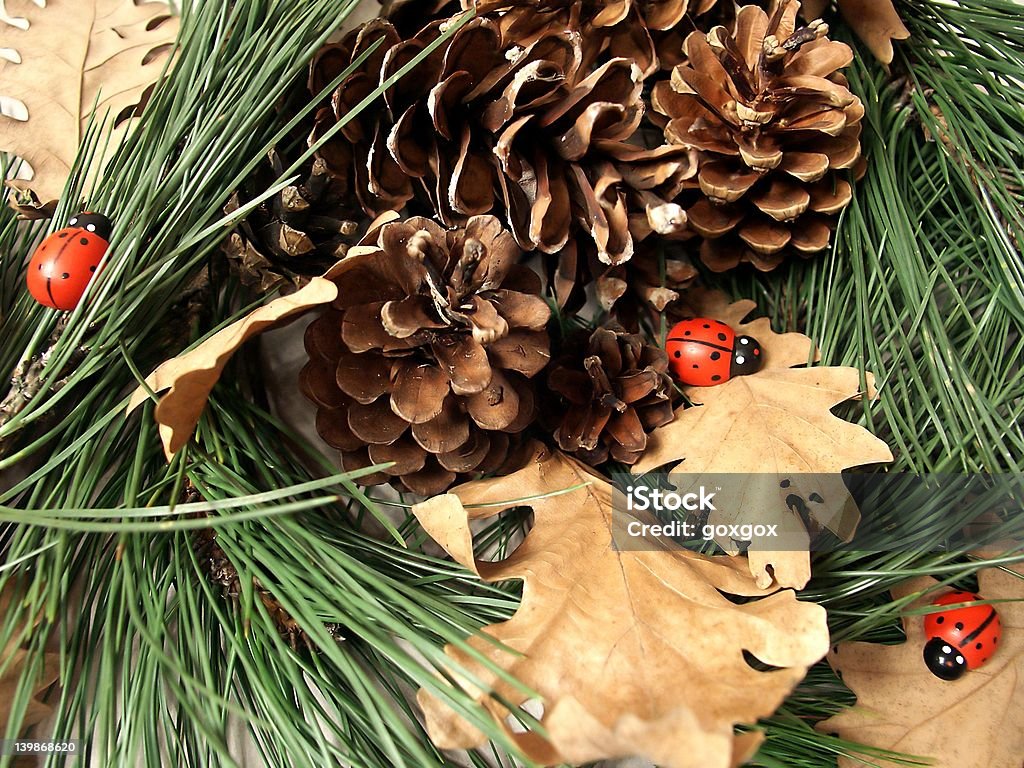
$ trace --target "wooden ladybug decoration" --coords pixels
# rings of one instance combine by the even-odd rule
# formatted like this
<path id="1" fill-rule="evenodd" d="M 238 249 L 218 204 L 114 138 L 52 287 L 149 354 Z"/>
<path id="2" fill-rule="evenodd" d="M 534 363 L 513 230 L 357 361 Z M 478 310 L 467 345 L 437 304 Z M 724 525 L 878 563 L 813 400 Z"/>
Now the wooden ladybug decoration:
<path id="1" fill-rule="evenodd" d="M 67 227 L 51 234 L 37 248 L 30 262 L 27 277 L 27 284 L 30 294 L 41 304 L 59 310 L 72 310 L 78 305 L 101 260 L 108 248 L 112 225 L 108 218 L 99 213 L 83 212 L 71 218 Z"/>
<path id="2" fill-rule="evenodd" d="M 675 376 L 682 384 L 692 386 L 711 386 L 727 381 L 736 376 L 756 373 L 763 363 L 763 352 L 758 342 L 751 337 L 743 335 L 737 336 L 731 327 L 720 321 L 709 318 L 697 317 L 683 319 L 670 330 L 666 345 L 671 367 Z"/>
<path id="3" fill-rule="evenodd" d="M 998 612 L 990 605 L 975 605 L 950 609 L 926 615 L 924 622 L 925 635 L 928 639 L 924 648 L 924 659 L 927 667 L 933 674 L 943 680 L 950 681 L 958 679 L 969 670 L 975 669 L 984 664 L 997 649 L 1002 633 Z M 941 596 L 932 602 L 933 607 L 978 601 L 982 599 L 978 595 L 962 591 L 955 591 Z"/>

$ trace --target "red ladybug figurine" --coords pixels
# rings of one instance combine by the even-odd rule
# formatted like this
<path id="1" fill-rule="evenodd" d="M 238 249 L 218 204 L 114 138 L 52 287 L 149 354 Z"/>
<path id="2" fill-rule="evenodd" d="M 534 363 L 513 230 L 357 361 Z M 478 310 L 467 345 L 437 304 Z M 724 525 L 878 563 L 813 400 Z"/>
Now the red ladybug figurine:
<path id="1" fill-rule="evenodd" d="M 675 325 L 669 332 L 666 347 L 673 373 L 682 384 L 692 386 L 712 386 L 726 381 L 736 376 L 756 373 L 763 363 L 763 354 L 759 343 L 751 337 L 743 335 L 737 336 L 731 327 L 720 321 L 708 318 L 686 318 Z"/>
<path id="2" fill-rule="evenodd" d="M 27 284 L 30 294 L 41 304 L 58 310 L 72 310 L 77 306 L 109 245 L 108 240 L 112 230 L 112 224 L 108 218 L 99 213 L 83 212 L 71 218 L 67 227 L 51 234 L 39 245 L 30 262 L 27 278 Z"/>
<path id="3" fill-rule="evenodd" d="M 975 669 L 984 664 L 997 649 L 1002 633 L 1001 623 L 997 612 L 991 605 L 976 605 L 950 609 L 925 615 L 924 626 L 927 642 L 924 648 L 924 660 L 929 670 L 940 679 L 950 681 L 958 679 L 969 670 Z M 962 591 L 956 591 L 941 596 L 932 602 L 933 607 L 978 601 L 982 599 L 978 595 Z"/>

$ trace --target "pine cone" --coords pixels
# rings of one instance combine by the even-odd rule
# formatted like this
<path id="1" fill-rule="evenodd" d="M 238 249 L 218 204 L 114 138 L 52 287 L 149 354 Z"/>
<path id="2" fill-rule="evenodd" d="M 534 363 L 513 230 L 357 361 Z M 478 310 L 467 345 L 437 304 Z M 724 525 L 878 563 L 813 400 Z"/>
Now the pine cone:
<path id="1" fill-rule="evenodd" d="M 353 209 L 333 178 L 327 173 L 323 161 L 311 160 L 304 169 L 299 183 L 286 187 L 273 197 L 258 205 L 234 230 L 222 247 L 243 282 L 266 291 L 285 281 L 299 288 L 312 277 L 321 274 L 345 254 L 349 246 L 357 241 L 359 224 L 353 219 L 361 213 Z M 232 213 L 272 185 L 283 174 L 285 167 L 277 151 L 271 151 L 263 165 L 230 197 L 224 213 Z"/>
<path id="2" fill-rule="evenodd" d="M 551 312 L 542 297 L 539 277 L 518 262 L 521 255 L 513 239 L 494 216 L 475 216 L 461 229 L 446 231 L 429 219 L 417 218 L 384 224 L 372 245 L 359 246 L 330 274 L 339 287 L 339 299 L 306 332 L 306 348 L 311 359 L 300 375 L 303 392 L 318 406 L 317 429 L 326 442 L 341 451 L 346 471 L 392 461 L 394 466 L 359 481 L 368 484 L 391 481 L 423 496 L 442 492 L 458 479 L 501 470 L 517 461 L 518 436 L 536 417 L 533 377 L 549 363 L 549 342 L 545 327 Z"/>
<path id="3" fill-rule="evenodd" d="M 829 243 L 834 216 L 851 200 L 851 186 L 841 171 L 855 167 L 860 155 L 860 136 L 863 105 L 848 89 L 846 79 L 837 71 L 851 62 L 853 53 L 847 45 L 826 39 L 827 26 L 820 20 L 796 29 L 796 0 L 784 0 L 771 18 L 755 5 L 739 9 L 734 36 L 719 26 L 706 35 L 696 32 L 687 37 L 685 49 L 689 62 L 674 68 L 671 81 L 656 84 L 651 98 L 655 110 L 668 118 L 663 130 L 668 143 L 691 147 L 700 153 L 696 188 L 677 200 L 686 210 L 689 227 L 704 238 L 701 257 L 712 270 L 725 271 L 746 259 L 762 270 L 774 269 L 789 252 L 807 256 L 823 250 Z"/>
<path id="4" fill-rule="evenodd" d="M 587 339 L 584 349 L 567 356 L 554 365 L 547 379 L 548 387 L 560 396 L 554 436 L 560 448 L 594 467 L 610 458 L 625 464 L 634 464 L 642 455 L 647 445 L 647 433 L 673 419 L 672 385 L 666 353 L 637 334 L 627 333 L 620 325 L 613 324 L 597 328 Z"/>
<path id="5" fill-rule="evenodd" d="M 615 169 L 612 150 L 634 134 L 643 113 L 641 69 L 627 59 L 613 58 L 590 73 L 585 67 L 580 35 L 555 23 L 542 28 L 527 46 L 505 36 L 502 16 L 484 15 L 469 22 L 420 64 L 415 72 L 386 91 L 384 105 L 364 112 L 319 151 L 332 173 L 353 186 L 365 210 L 375 213 L 400 207 L 413 199 L 413 179 L 419 195 L 447 226 L 461 225 L 474 214 L 501 213 L 522 249 L 556 253 L 581 232 L 593 240 L 600 258 L 606 264 L 622 263 L 632 255 L 633 243 L 628 221 L 627 186 Z M 374 20 L 338 46 L 327 49 L 313 63 L 311 86 L 328 82 L 372 42 L 383 37 L 385 42 L 334 94 L 331 108 L 319 111 L 314 137 L 322 136 L 359 99 L 437 37 L 446 22 L 432 22 L 404 43 L 387 21 Z"/>

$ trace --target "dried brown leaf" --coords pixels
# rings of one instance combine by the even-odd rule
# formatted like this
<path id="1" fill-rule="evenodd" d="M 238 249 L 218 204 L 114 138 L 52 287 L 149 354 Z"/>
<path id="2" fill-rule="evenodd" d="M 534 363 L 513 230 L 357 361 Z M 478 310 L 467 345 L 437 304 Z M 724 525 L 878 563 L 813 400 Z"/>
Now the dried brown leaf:
<path id="1" fill-rule="evenodd" d="M 17 633 L 5 648 L 0 649 L 0 665 L 3 669 L 3 673 L 0 677 L 0 723 L 7 724 L 12 716 L 11 706 L 15 699 L 24 666 L 32 661 L 30 653 L 15 642 L 18 637 Z M 58 676 L 59 655 L 55 653 L 45 653 L 36 683 L 33 697 L 30 701 L 21 723 L 23 731 L 40 722 L 48 716 L 53 709 L 39 699 L 38 695 L 55 682 Z M 15 582 L 9 581 L 0 592 L 0 617 L 4 617 L 19 596 L 18 588 Z M 34 627 L 36 623 L 29 618 L 25 621 Z"/>
<path id="2" fill-rule="evenodd" d="M 116 148 L 134 113 L 146 99 L 148 90 L 160 75 L 178 31 L 178 24 L 166 2 L 141 2 L 137 0 L 53 0 L 31 3 L 26 0 L 8 0 L 0 5 L 0 47 L 9 51 L 0 61 L 0 149 L 27 160 L 34 173 L 28 184 L 43 201 L 59 198 L 93 111 L 99 120 L 109 119 L 113 134 L 108 146 Z M 100 168 L 104 158 L 98 158 L 93 170 Z"/>
<path id="3" fill-rule="evenodd" d="M 560 453 L 540 448 L 526 468 L 505 477 L 473 482 L 413 507 L 422 525 L 454 558 L 489 582 L 523 579 L 523 604 L 509 621 L 483 628 L 490 638 L 474 637 L 468 641 L 472 648 L 538 694 L 545 711 L 539 719 L 548 737 L 533 731 L 508 735 L 533 759 L 541 763 L 576 763 L 639 754 L 669 768 L 723 768 L 741 763 L 757 749 L 758 734 L 734 735 L 734 724 L 751 723 L 773 712 L 829 645 L 824 608 L 797 600 L 793 592 L 759 589 L 741 559 L 707 557 L 650 540 L 647 551 L 621 551 L 612 546 L 612 487 L 582 464 Z M 536 522 L 517 551 L 502 561 L 486 562 L 475 559 L 470 521 L 491 517 L 525 502 L 533 508 Z M 464 651 L 450 646 L 446 652 L 457 662 L 456 679 L 470 675 L 482 686 L 463 685 L 505 728 L 508 713 L 498 699 L 522 705 L 526 694 Z M 486 737 L 423 689 L 418 696 L 431 738 L 440 749 L 481 746 Z M 778 670 L 757 671 L 744 660 L 744 650 Z M 723 595 L 759 597 L 740 606 Z"/>
<path id="4" fill-rule="evenodd" d="M 146 378 L 146 387 L 140 386 L 132 396 L 127 411 L 131 412 L 149 398 L 149 390 L 156 392 L 170 390 L 156 405 L 155 414 L 164 448 L 168 459 L 185 445 L 194 431 L 211 392 L 233 354 L 250 338 L 294 319 L 312 308 L 330 303 L 337 297 L 337 285 L 328 279 L 318 276 L 297 292 L 274 300 L 220 331 L 192 350 L 165 362 Z"/>
<path id="5" fill-rule="evenodd" d="M 908 640 L 898 646 L 856 642 L 838 644 L 828 659 L 858 699 L 857 704 L 819 725 L 819 730 L 838 733 L 842 738 L 890 751 L 931 759 L 935 768 L 1020 768 L 1024 751 L 1024 573 L 1019 575 L 993 567 L 979 572 L 979 594 L 986 600 L 1007 600 L 996 604 L 1004 630 L 998 651 L 983 666 L 950 683 L 931 675 L 922 658 L 925 641 L 922 615 L 907 615 L 902 619 Z M 927 577 L 908 581 L 891 591 L 896 599 L 936 586 L 936 581 Z M 873 765 L 887 767 L 905 764 L 873 756 L 863 761 L 844 756 L 839 759 L 840 768 Z M 907 611 L 926 606 L 937 595 L 933 591 L 910 604 Z"/>
<path id="6" fill-rule="evenodd" d="M 741 321 L 755 307 L 752 301 L 729 302 L 721 293 L 691 290 L 685 296 L 693 314 L 720 319 L 741 333 L 758 339 L 766 359 L 759 373 L 735 378 L 715 387 L 685 389 L 687 397 L 696 407 L 679 408 L 673 421 L 650 434 L 646 454 L 632 469 L 638 474 L 675 461 L 674 470 L 691 476 L 733 474 L 749 477 L 747 487 L 724 489 L 736 497 L 767 499 L 764 488 L 752 486 L 767 477 L 792 476 L 805 499 L 814 492 L 828 502 L 814 512 L 816 522 L 845 538 L 852 534 L 848 493 L 838 481 L 819 488 L 821 476 L 837 476 L 844 468 L 893 460 L 887 445 L 864 429 L 833 416 L 832 407 L 862 394 L 859 370 L 842 367 L 800 367 L 818 356 L 809 338 L 797 333 L 775 334 L 765 318 L 746 323 Z M 810 577 L 809 553 L 790 545 L 787 551 L 766 551 L 758 541 L 750 546 L 749 565 L 762 587 L 774 580 L 782 586 L 801 588 Z M 764 505 L 722 505 L 709 517 L 709 524 L 779 524 L 780 529 L 792 531 L 799 521 L 780 494 L 778 504 L 766 511 L 778 516 L 767 520 Z M 718 541 L 731 552 L 736 547 L 731 540 Z M 867 374 L 868 394 L 872 394 L 872 375 Z"/>
<path id="7" fill-rule="evenodd" d="M 899 16 L 891 0 L 837 0 L 838 7 L 844 19 L 867 46 L 879 61 L 886 64 L 891 63 L 894 55 L 893 41 L 907 39 L 911 35 Z M 826 0 L 805 0 L 802 9 L 803 16 L 809 20 L 819 18 L 823 13 L 829 4 Z"/>

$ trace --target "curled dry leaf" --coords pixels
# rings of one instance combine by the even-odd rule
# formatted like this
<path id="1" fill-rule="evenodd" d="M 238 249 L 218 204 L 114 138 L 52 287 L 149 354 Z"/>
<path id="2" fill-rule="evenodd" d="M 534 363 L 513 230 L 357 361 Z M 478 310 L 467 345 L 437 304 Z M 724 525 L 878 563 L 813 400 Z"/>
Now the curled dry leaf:
<path id="1" fill-rule="evenodd" d="M 829 661 L 858 699 L 855 706 L 818 725 L 820 731 L 837 733 L 843 738 L 881 749 L 922 758 L 935 768 L 1020 768 L 1024 754 L 1024 569 L 1017 563 L 1019 574 L 992 567 L 979 572 L 979 593 L 985 600 L 1006 600 L 995 605 L 1004 629 L 998 650 L 985 665 L 952 682 L 943 681 L 928 672 L 922 657 L 925 640 L 922 615 L 905 615 L 902 621 L 908 640 L 898 645 L 852 642 L 839 644 L 829 656 Z M 938 582 L 927 577 L 908 581 L 891 591 L 896 599 L 935 587 Z M 863 761 L 850 757 L 839 757 L 840 768 L 871 765 L 889 768 L 906 764 L 873 755 Z M 938 593 L 932 592 L 911 603 L 907 611 L 927 606 Z"/>
<path id="2" fill-rule="evenodd" d="M 894 6 L 892 0 L 837 0 L 838 7 L 844 19 L 867 46 L 879 61 L 886 64 L 891 63 L 894 57 L 893 41 L 910 38 L 910 32 L 903 23 Z M 829 4 L 829 0 L 803 0 L 803 15 L 808 19 L 816 19 L 821 17 Z"/>
<path id="3" fill-rule="evenodd" d="M 751 301 L 730 302 L 720 293 L 693 289 L 685 296 L 693 314 L 715 318 L 728 324 L 739 334 L 751 335 L 760 342 L 766 359 L 761 370 L 756 374 L 734 378 L 718 386 L 686 389 L 684 394 L 696 406 L 677 409 L 674 421 L 655 430 L 649 437 L 647 453 L 632 469 L 639 474 L 667 464 L 690 477 L 730 474 L 743 475 L 745 479 L 719 494 L 719 502 L 727 496 L 766 499 L 766 489 L 758 486 L 767 477 L 792 476 L 803 500 L 814 494 L 826 501 L 809 510 L 816 525 L 828 528 L 846 540 L 857 524 L 850 519 L 848 492 L 838 478 L 844 468 L 893 460 L 887 445 L 864 429 L 833 416 L 831 408 L 862 393 L 859 370 L 843 367 L 799 367 L 818 356 L 809 338 L 798 333 L 774 334 L 767 319 L 741 322 L 756 305 Z M 749 550 L 749 566 L 761 585 L 766 587 L 774 579 L 782 586 L 801 588 L 810 577 L 809 552 L 790 544 L 786 551 L 767 551 L 756 541 Z M 729 505 L 718 503 L 708 519 L 709 524 L 778 524 L 782 531 L 803 531 L 803 524 L 787 502 L 788 494 L 778 494 L 775 519 L 765 519 L 765 505 Z M 732 539 L 718 541 L 728 551 L 736 551 Z M 868 394 L 874 378 L 867 373 Z"/>
<path id="4" fill-rule="evenodd" d="M 31 662 L 30 653 L 18 643 L 20 633 L 15 633 L 12 639 L 0 651 L 0 665 L 3 669 L 3 673 L 0 677 L 0 722 L 6 726 L 12 715 L 12 705 L 18 690 L 20 678 L 26 664 Z M 32 698 L 29 702 L 21 724 L 23 731 L 40 722 L 48 716 L 52 708 L 36 697 L 57 680 L 59 657 L 57 653 L 45 653 Z M 19 596 L 16 582 L 9 581 L 0 592 L 0 624 Z M 36 622 L 29 619 L 25 622 L 34 626 Z"/>
<path id="5" fill-rule="evenodd" d="M 770 715 L 829 646 L 824 608 L 797 600 L 792 591 L 760 590 L 739 559 L 705 557 L 652 539 L 645 551 L 621 551 L 612 546 L 612 486 L 580 463 L 560 453 L 540 449 L 526 468 L 505 477 L 472 482 L 412 508 L 425 529 L 457 560 L 489 582 L 523 579 L 523 602 L 511 620 L 490 626 L 468 641 L 475 651 L 538 694 L 545 710 L 540 720 L 545 732 L 508 733 L 533 761 L 548 764 L 642 755 L 667 768 L 722 768 L 742 763 L 757 749 L 757 734 L 735 735 L 733 726 Z M 527 497 L 536 523 L 519 548 L 503 561 L 485 562 L 474 559 L 470 521 L 498 515 Z M 462 684 L 504 728 L 509 713 L 499 701 L 523 704 L 526 694 L 464 651 L 450 646 L 456 679 L 472 676 L 475 685 Z M 440 748 L 468 748 L 485 743 L 484 735 L 423 689 L 418 696 L 432 741 Z M 757 671 L 744 658 L 744 650 L 777 670 Z M 724 595 L 762 598 L 738 604 Z M 616 527 L 627 512 L 616 510 Z"/>
<path id="6" fill-rule="evenodd" d="M 245 341 L 271 328 L 280 326 L 312 308 L 329 303 L 337 297 L 337 287 L 332 281 L 323 277 L 315 277 L 301 290 L 290 295 L 274 300 L 218 332 L 194 349 L 164 363 L 146 378 L 146 386 L 140 386 L 132 396 L 127 411 L 131 412 L 148 399 L 150 390 L 157 392 L 171 390 L 156 404 L 155 415 L 168 459 L 185 445 L 194 431 L 211 392 L 231 357 Z"/>
<path id="7" fill-rule="evenodd" d="M 34 174 L 28 184 L 43 201 L 59 198 L 93 111 L 114 131 L 108 145 L 113 150 L 148 97 L 148 91 L 160 75 L 177 34 L 178 24 L 166 2 L 143 2 L 135 0 L 5 0 L 0 5 L 0 149 L 27 160 Z M 97 158 L 94 173 L 106 158 Z"/>

